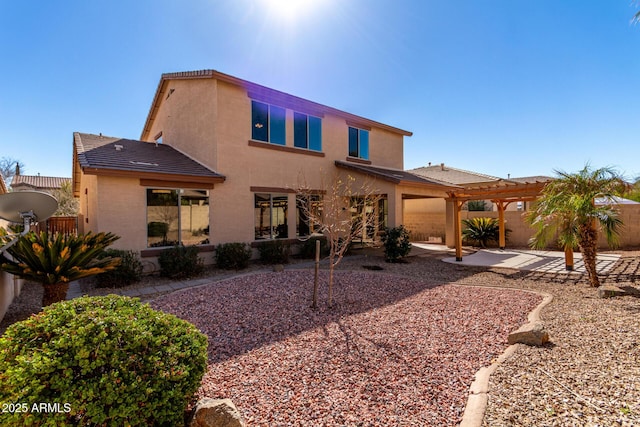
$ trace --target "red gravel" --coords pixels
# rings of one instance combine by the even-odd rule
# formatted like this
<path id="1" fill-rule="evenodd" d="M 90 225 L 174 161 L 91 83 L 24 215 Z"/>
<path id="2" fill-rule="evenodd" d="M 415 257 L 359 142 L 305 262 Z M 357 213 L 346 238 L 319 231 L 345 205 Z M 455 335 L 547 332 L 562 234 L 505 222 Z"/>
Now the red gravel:
<path id="1" fill-rule="evenodd" d="M 288 272 L 244 276 L 164 296 L 152 302 L 152 307 L 175 314 L 195 324 L 209 337 L 209 368 L 199 392 L 200 397 L 231 398 L 250 426 L 431 426 L 456 425 L 460 421 L 474 373 L 504 351 L 508 334 L 526 321 L 526 315 L 542 300 L 539 296 L 519 291 L 446 285 L 436 286 L 417 280 L 377 273 L 336 272 L 334 309 L 326 309 L 326 285 L 321 286 L 320 310 L 309 309 L 313 277 L 312 272 Z M 322 283 L 326 283 L 326 272 L 322 272 Z"/>

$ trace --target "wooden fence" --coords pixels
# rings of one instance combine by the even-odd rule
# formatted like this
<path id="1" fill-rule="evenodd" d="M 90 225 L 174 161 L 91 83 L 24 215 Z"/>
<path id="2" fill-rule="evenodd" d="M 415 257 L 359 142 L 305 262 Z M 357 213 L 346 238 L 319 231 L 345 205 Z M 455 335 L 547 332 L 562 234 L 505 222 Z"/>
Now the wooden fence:
<path id="1" fill-rule="evenodd" d="M 62 217 L 51 217 L 45 221 L 37 224 L 36 226 L 32 227 L 32 230 L 39 232 L 43 230 L 47 230 L 51 233 L 59 232 L 65 234 L 77 234 L 78 230 L 77 225 L 77 217 L 69 217 L 66 216 Z"/>

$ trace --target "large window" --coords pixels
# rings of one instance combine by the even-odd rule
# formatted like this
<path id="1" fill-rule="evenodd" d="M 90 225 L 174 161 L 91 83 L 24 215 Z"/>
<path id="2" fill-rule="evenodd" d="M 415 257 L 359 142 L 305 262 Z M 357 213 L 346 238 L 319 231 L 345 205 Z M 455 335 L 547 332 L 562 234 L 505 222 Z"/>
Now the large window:
<path id="1" fill-rule="evenodd" d="M 285 109 L 280 107 L 275 106 L 255 101 L 252 101 L 252 140 L 268 142 L 281 145 L 285 145 L 286 141 L 285 132 L 285 127 L 286 118 Z"/>
<path id="2" fill-rule="evenodd" d="M 207 190 L 178 189 L 147 189 L 147 243 L 148 247 L 172 246 L 177 244 L 190 245 L 209 244 L 209 196 Z"/>
<path id="3" fill-rule="evenodd" d="M 308 236 L 313 233 L 320 232 L 321 224 L 316 220 L 320 218 L 322 211 L 322 200 L 320 195 L 314 195 L 297 196 L 296 201 L 296 207 L 297 211 L 296 220 L 296 232 L 297 236 Z"/>
<path id="4" fill-rule="evenodd" d="M 255 226 L 255 240 L 265 239 L 288 238 L 288 233 L 287 217 L 288 209 L 288 196 L 285 194 L 276 194 L 256 193 L 254 206 Z"/>
<path id="5" fill-rule="evenodd" d="M 363 159 L 368 161 L 369 157 L 369 131 L 352 127 L 349 127 L 349 156 Z"/>
<path id="6" fill-rule="evenodd" d="M 294 114 L 294 147 L 318 151 L 322 151 L 322 120 L 323 119 L 296 112 Z"/>

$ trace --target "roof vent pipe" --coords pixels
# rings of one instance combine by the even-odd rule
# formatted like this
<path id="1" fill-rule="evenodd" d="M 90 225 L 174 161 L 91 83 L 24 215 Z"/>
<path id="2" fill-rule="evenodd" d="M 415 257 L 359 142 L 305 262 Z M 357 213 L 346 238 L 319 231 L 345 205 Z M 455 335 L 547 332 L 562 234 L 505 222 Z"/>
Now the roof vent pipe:
<path id="1" fill-rule="evenodd" d="M 441 170 L 444 171 L 445 171 L 445 164 L 443 163 L 441 163 L 440 167 L 441 165 Z"/>

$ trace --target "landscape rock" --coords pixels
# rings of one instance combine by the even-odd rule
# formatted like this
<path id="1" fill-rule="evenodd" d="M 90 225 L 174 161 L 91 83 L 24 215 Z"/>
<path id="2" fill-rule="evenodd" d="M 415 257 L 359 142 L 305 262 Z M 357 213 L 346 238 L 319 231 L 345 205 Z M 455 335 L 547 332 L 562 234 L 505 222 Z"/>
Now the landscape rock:
<path id="1" fill-rule="evenodd" d="M 609 298 L 621 296 L 626 294 L 627 293 L 623 290 L 615 286 L 611 285 L 603 285 L 605 286 L 600 286 L 598 289 L 598 296 L 601 298 Z"/>
<path id="2" fill-rule="evenodd" d="M 217 399 L 205 398 L 198 401 L 194 410 L 194 415 L 188 427 L 245 427 L 245 424 L 237 408 L 230 399 Z"/>
<path id="3" fill-rule="evenodd" d="M 508 344 L 513 344 L 520 343 L 532 346 L 542 346 L 549 341 L 549 336 L 547 331 L 545 330 L 543 322 L 533 322 L 522 326 L 517 330 L 509 334 L 508 339 Z"/>

